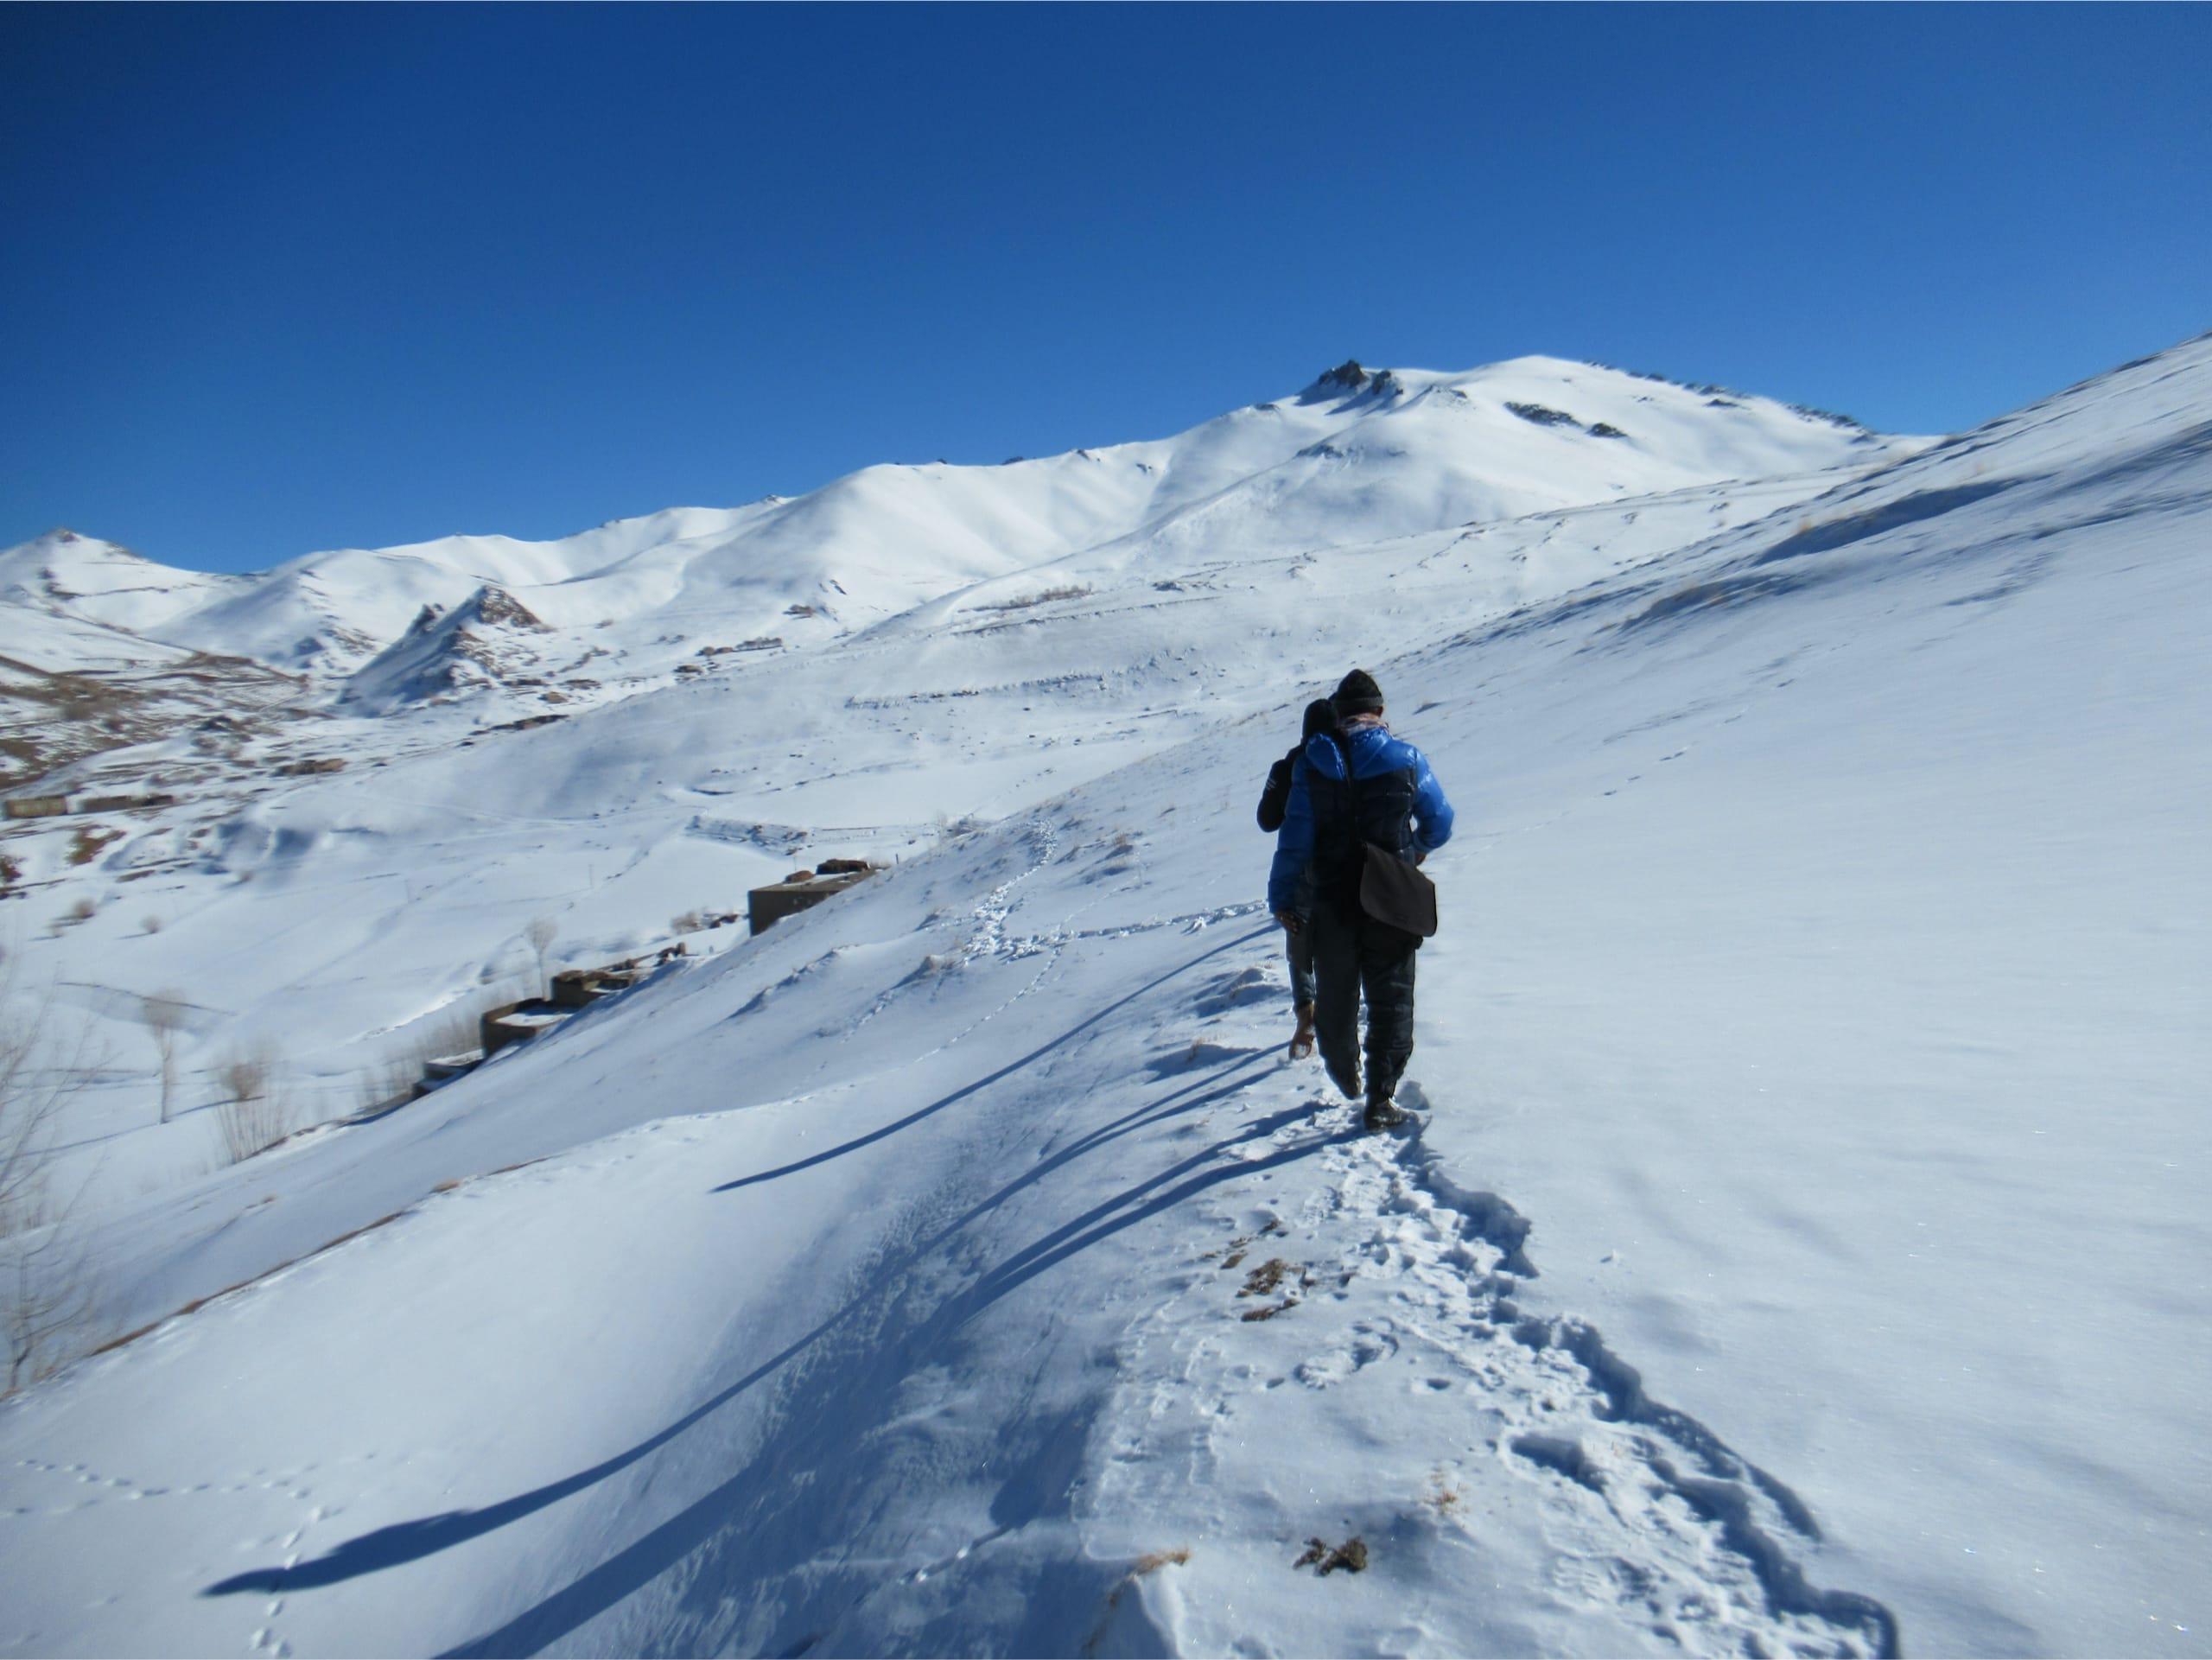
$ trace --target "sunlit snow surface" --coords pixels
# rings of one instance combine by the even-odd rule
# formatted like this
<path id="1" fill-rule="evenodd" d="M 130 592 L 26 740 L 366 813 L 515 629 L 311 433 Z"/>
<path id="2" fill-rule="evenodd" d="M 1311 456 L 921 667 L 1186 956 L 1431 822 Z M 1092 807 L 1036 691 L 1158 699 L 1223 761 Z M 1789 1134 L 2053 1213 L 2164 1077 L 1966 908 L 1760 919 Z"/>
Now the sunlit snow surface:
<path id="1" fill-rule="evenodd" d="M 176 915 L 137 939 L 119 899 L 29 959 L 60 964 L 64 1007 L 98 1012 L 114 986 L 208 987 L 206 1045 L 263 1022 L 334 1071 L 496 965 L 533 913 L 590 959 L 665 931 L 664 914 L 781 873 L 780 826 L 839 828 L 893 871 L 756 941 L 665 974 L 423 1103 L 218 1173 L 180 1180 L 191 1115 L 162 1131 L 144 1084 L 118 1079 L 86 1107 L 110 1163 L 89 1221 L 119 1329 L 306 1257 L 0 1406 L 0 1649 L 17 1652 L 2203 1652 L 2212 1413 L 2207 1376 L 2207 530 L 2212 530 L 2212 346 L 2193 342 L 1931 448 L 1764 454 L 1703 474 L 1518 481 L 1511 457 L 1422 434 L 1451 386 L 1479 378 L 1404 377 L 1405 442 L 1237 455 L 1133 541 L 1020 544 L 1001 517 L 938 537 L 942 569 L 806 645 L 597 707 L 557 726 L 480 737 L 463 706 L 337 722 L 365 759 L 225 823 L 216 868 L 173 881 Z M 1257 905 L 1268 844 L 1251 825 L 1265 766 L 1294 736 L 1297 709 L 1357 660 L 1381 678 L 1401 734 L 1422 745 L 1461 812 L 1433 865 L 1446 926 L 1423 951 L 1419 1135 L 1353 1134 L 1317 1069 L 1281 1057 L 1289 1024 L 1275 933 Z M 1508 366 L 1516 400 L 1573 414 L 1577 435 L 1509 414 L 1483 429 L 1596 446 L 1567 365 Z M 1363 1573 L 1294 1567 L 1312 1538 L 1368 1551 Z M 916 472 L 849 482 L 840 527 Z M 869 570 L 899 569 L 898 537 L 860 537 Z M 1041 522 L 1062 499 L 993 498 Z"/>

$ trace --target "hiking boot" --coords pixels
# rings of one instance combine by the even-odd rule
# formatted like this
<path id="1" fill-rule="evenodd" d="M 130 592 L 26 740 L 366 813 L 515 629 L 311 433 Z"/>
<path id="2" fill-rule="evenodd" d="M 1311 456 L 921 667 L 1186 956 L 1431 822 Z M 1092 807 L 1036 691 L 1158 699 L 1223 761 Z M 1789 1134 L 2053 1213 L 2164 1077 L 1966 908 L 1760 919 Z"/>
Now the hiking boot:
<path id="1" fill-rule="evenodd" d="M 1410 1116 L 1388 1097 L 1370 1098 L 1366 1106 L 1363 1121 L 1364 1129 L 1370 1133 L 1385 1131 L 1403 1126 L 1410 1122 Z"/>
<path id="2" fill-rule="evenodd" d="M 1314 1005 L 1308 1002 L 1295 1004 L 1296 1028 L 1288 1047 L 1289 1059 L 1295 1060 L 1307 1058 L 1315 1052 Z"/>

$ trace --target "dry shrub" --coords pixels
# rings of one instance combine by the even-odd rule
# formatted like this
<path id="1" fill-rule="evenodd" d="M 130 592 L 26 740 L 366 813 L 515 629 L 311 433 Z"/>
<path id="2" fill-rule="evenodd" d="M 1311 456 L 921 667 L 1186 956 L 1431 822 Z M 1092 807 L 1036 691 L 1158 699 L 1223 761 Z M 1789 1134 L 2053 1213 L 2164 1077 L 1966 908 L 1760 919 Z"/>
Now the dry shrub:
<path id="1" fill-rule="evenodd" d="M 1089 586 L 1071 584 L 1049 588 L 1033 595 L 976 606 L 974 609 L 982 612 L 1007 613 L 1032 607 L 1046 603 L 1088 597 L 1093 591 Z"/>
<path id="2" fill-rule="evenodd" d="M 536 957 L 538 981 L 542 989 L 545 983 L 548 953 L 559 935 L 557 920 L 548 915 L 541 915 L 531 921 L 524 935 Z"/>
<path id="3" fill-rule="evenodd" d="M 6 1345 L 6 1373 L 0 1396 L 46 1376 L 82 1350 L 96 1311 L 90 1264 L 70 1221 L 76 1195 L 60 1195 L 53 1178 L 62 1116 L 69 1102 L 99 1069 L 82 1037 L 72 1046 L 56 1038 L 50 997 L 27 1009 L 14 998 L 15 965 L 0 968 L 0 1336 Z"/>
<path id="4" fill-rule="evenodd" d="M 241 1162 L 283 1141 L 290 1132 L 291 1106 L 275 1083 L 276 1061 L 272 1052 L 264 1047 L 232 1057 L 218 1071 L 228 1097 L 217 1105 L 217 1122 L 225 1152 L 232 1163 Z"/>
<path id="5" fill-rule="evenodd" d="M 391 1048 L 364 1070 L 359 1087 L 359 1109 L 364 1112 L 398 1104 L 413 1097 L 415 1085 L 424 1078 L 429 1061 L 474 1055 L 481 1049 L 480 1019 L 490 1010 L 518 1001 L 524 993 L 514 983 L 501 983 L 461 999 L 412 1023 L 397 1034 Z"/>
<path id="6" fill-rule="evenodd" d="M 168 1123 L 175 1079 L 175 1054 L 178 1033 L 182 1029 L 188 1005 L 181 992 L 164 989 L 142 999 L 139 1016 L 157 1051 L 160 1086 L 160 1123 Z"/>
<path id="7" fill-rule="evenodd" d="M 410 1049 L 390 1053 L 364 1069 L 359 1083 L 354 1110 L 360 1114 L 373 1113 L 401 1103 L 412 1097 L 416 1085 L 423 1078 L 425 1057 Z"/>

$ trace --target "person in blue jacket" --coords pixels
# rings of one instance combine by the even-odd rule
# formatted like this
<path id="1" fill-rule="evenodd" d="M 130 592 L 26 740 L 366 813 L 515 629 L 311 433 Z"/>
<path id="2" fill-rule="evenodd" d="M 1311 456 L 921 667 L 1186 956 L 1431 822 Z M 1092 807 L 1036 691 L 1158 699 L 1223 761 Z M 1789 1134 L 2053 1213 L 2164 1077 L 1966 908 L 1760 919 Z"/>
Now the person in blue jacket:
<path id="1" fill-rule="evenodd" d="M 1271 833 L 1280 832 L 1285 820 L 1294 767 L 1307 743 L 1316 735 L 1334 729 L 1337 719 L 1333 703 L 1322 698 L 1306 705 L 1300 743 L 1272 765 L 1255 813 L 1260 830 Z M 1286 928 L 1286 954 L 1290 976 L 1295 1029 L 1287 1051 L 1292 1059 L 1304 1059 L 1313 1053 L 1316 985 L 1311 928 Z M 1310 867 L 1295 881 L 1291 908 L 1302 921 L 1311 915 L 1313 890 Z"/>
<path id="2" fill-rule="evenodd" d="M 1405 1123 L 1395 1095 L 1413 1049 L 1416 938 L 1376 923 L 1362 911 L 1358 890 L 1368 842 L 1417 863 L 1448 842 L 1453 827 L 1453 811 L 1421 751 L 1389 732 L 1382 691 L 1372 676 L 1357 668 L 1344 677 L 1332 699 L 1338 725 L 1308 740 L 1291 770 L 1290 787 L 1268 884 L 1268 906 L 1288 932 L 1312 930 L 1317 1033 L 1323 1064 L 1349 1099 L 1363 1093 L 1357 1025 L 1363 995 L 1366 1005 L 1365 1125 L 1374 1131 Z M 1310 917 L 1299 913 L 1299 883 L 1310 864 L 1313 891 Z"/>

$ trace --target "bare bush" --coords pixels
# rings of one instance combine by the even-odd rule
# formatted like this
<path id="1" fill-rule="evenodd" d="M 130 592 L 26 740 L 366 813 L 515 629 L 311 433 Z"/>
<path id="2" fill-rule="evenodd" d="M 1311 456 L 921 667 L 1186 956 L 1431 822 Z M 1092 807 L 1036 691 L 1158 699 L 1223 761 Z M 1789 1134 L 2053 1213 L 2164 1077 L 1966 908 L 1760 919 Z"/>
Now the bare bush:
<path id="1" fill-rule="evenodd" d="M 97 912 L 97 902 L 87 895 L 75 900 L 67 909 L 67 915 L 70 920 L 81 923 L 91 919 Z"/>
<path id="2" fill-rule="evenodd" d="M 229 1098 L 241 1100 L 260 1097 L 267 1093 L 272 1065 L 271 1059 L 267 1050 L 257 1050 L 248 1053 L 234 1056 L 224 1063 L 219 1072 L 219 1078 Z"/>
<path id="3" fill-rule="evenodd" d="M 980 604 L 973 608 L 982 612 L 1005 613 L 1030 608 L 1039 605 L 1087 597 L 1094 591 L 1089 586 L 1071 584 L 1049 588 L 1032 595 L 996 602 Z"/>
<path id="4" fill-rule="evenodd" d="M 507 983 L 461 999 L 401 1030 L 392 1048 L 364 1071 L 359 1084 L 359 1109 L 366 1111 L 397 1104 L 412 1096 L 415 1085 L 424 1078 L 429 1062 L 461 1059 L 476 1054 L 481 1047 L 481 1018 L 490 1010 L 518 1001 L 523 989 Z"/>
<path id="5" fill-rule="evenodd" d="M 227 1095 L 217 1106 L 217 1121 L 225 1151 L 231 1163 L 241 1162 L 282 1142 L 290 1131 L 290 1106 L 275 1085 L 275 1057 L 265 1047 L 232 1058 L 219 1071 Z"/>
<path id="6" fill-rule="evenodd" d="M 481 1048 L 481 1020 L 493 1009 L 518 1002 L 524 995 L 525 989 L 512 981 L 499 983 L 459 1000 L 407 1029 L 415 1053 L 425 1059 L 442 1059 L 474 1053 Z"/>
<path id="7" fill-rule="evenodd" d="M 158 915 L 149 914 L 142 919 L 142 927 L 147 935 L 157 934 L 162 927 L 162 920 Z"/>
<path id="8" fill-rule="evenodd" d="M 525 938 L 534 951 L 537 962 L 538 983 L 542 991 L 547 983 L 546 970 L 548 952 L 558 936 L 558 925 L 554 917 L 541 915 L 531 921 L 525 932 Z"/>
<path id="9" fill-rule="evenodd" d="M 677 934 L 687 934 L 701 931 L 706 925 L 704 915 L 701 911 L 696 909 L 677 915 L 671 919 L 670 925 L 672 932 Z"/>
<path id="10" fill-rule="evenodd" d="M 416 1087 L 425 1076 L 427 1057 L 411 1047 L 390 1053 L 364 1069 L 359 1082 L 355 1111 L 365 1115 L 378 1112 L 401 1104 L 412 1097 Z"/>
<path id="11" fill-rule="evenodd" d="M 87 1075 L 90 1063 L 80 1041 L 74 1051 L 52 1047 L 50 1008 L 20 1011 L 12 1000 L 13 972 L 0 972 L 0 1335 L 4 1335 L 8 1364 L 3 1394 L 38 1379 L 72 1357 L 93 1314 L 89 1269 L 67 1227 L 73 1199 L 58 1196 L 54 1180 L 54 1142 L 63 1109 Z"/>
<path id="12" fill-rule="evenodd" d="M 169 1120 L 175 1078 L 175 1054 L 178 1034 L 182 1027 L 188 1005 L 181 993 L 166 989 L 142 998 L 140 1018 L 157 1051 L 160 1084 L 160 1122 L 165 1125 Z"/>

